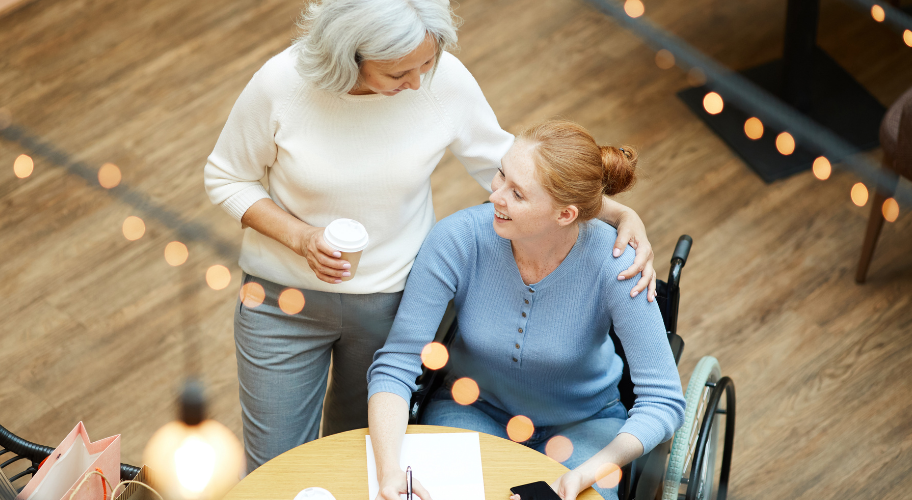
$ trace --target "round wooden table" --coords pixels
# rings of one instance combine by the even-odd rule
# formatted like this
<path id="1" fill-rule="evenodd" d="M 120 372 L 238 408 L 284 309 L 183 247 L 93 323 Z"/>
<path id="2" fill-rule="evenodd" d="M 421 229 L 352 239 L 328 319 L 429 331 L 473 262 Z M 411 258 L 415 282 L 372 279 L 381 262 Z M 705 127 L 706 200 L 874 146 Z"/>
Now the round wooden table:
<path id="1" fill-rule="evenodd" d="M 300 446 L 285 453 L 268 462 L 246 477 L 228 493 L 224 500 L 293 500 L 302 489 L 317 486 L 330 491 L 337 500 L 368 500 L 368 488 L 365 439 L 368 429 L 359 429 L 323 438 Z M 486 500 L 507 500 L 510 495 L 510 487 L 540 480 L 550 483 L 568 470 L 563 465 L 536 451 L 508 440 L 480 433 L 480 445 Z M 449 433 L 469 431 L 449 427 L 410 425 L 406 433 Z M 590 487 L 579 496 L 578 500 L 601 500 L 601 496 Z"/>

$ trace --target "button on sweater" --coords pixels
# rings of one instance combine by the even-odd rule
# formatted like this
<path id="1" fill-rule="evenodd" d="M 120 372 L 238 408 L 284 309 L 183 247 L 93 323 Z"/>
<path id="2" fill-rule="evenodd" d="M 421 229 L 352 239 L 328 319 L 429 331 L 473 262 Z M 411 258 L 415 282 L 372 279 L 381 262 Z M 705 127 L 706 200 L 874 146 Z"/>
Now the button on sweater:
<path id="1" fill-rule="evenodd" d="M 457 311 L 458 331 L 450 352 L 450 371 L 456 377 L 470 377 L 479 384 L 480 397 L 508 413 L 528 416 L 536 426 L 562 425 L 584 420 L 618 399 L 623 364 L 608 333 L 612 323 L 626 351 L 637 398 L 621 431 L 637 437 L 647 451 L 670 438 L 683 421 L 685 403 L 679 377 L 657 304 L 648 302 L 644 293 L 632 298 L 628 295 L 638 279 L 619 281 L 616 276 L 632 264 L 635 252 L 629 247 L 619 259 L 610 254 L 617 234 L 614 228 L 598 220 L 581 223 L 577 241 L 561 264 L 538 284 L 524 284 L 512 253 L 512 242 L 497 235 L 493 228 L 493 205 L 486 204 L 459 212 L 437 223 L 424 243 L 410 274 L 400 308 L 385 346 L 377 352 L 368 373 L 369 397 L 381 391 L 396 394 L 409 401 L 422 366 L 420 352 L 433 338 L 449 301 L 453 299 Z"/>

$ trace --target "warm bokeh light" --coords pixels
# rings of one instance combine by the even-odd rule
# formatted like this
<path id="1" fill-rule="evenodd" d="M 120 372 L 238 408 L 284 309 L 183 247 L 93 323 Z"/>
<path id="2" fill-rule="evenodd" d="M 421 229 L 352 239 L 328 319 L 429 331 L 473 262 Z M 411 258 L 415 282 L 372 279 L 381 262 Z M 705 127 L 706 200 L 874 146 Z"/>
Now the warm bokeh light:
<path id="1" fill-rule="evenodd" d="M 718 93 L 714 92 L 710 92 L 705 95 L 703 101 L 703 105 L 705 110 L 710 114 L 715 115 L 721 113 L 724 107 L 723 101 L 721 97 Z"/>
<path id="2" fill-rule="evenodd" d="M 624 9 L 628 16 L 632 18 L 636 18 L 642 16 L 645 10 L 644 4 L 639 0 L 626 0 L 624 5 Z"/>
<path id="3" fill-rule="evenodd" d="M 776 145 L 777 149 L 780 153 L 784 155 L 788 155 L 792 154 L 795 150 L 796 145 L 793 137 L 787 132 L 782 132 L 777 136 L 776 141 Z"/>
<path id="4" fill-rule="evenodd" d="M 32 174 L 34 167 L 34 163 L 31 157 L 21 153 L 14 162 L 14 173 L 19 178 L 26 178 Z"/>
<path id="5" fill-rule="evenodd" d="M 912 47 L 912 30 L 905 30 L 903 34 L 903 39 L 907 46 Z"/>
<path id="6" fill-rule="evenodd" d="M 467 377 L 463 377 L 454 382 L 451 390 L 453 399 L 456 402 L 462 405 L 469 405 L 477 401 L 480 391 L 479 387 L 475 381 Z"/>
<path id="7" fill-rule="evenodd" d="M 516 442 L 524 442 L 531 438 L 534 432 L 534 426 L 532 421 L 528 417 L 521 415 L 517 415 L 510 419 L 507 424 L 506 429 L 509 438 Z"/>
<path id="8" fill-rule="evenodd" d="M 831 174 L 832 170 L 831 164 L 828 159 L 822 156 L 816 159 L 813 163 L 812 170 L 815 176 L 816 177 L 821 180 L 827 180 Z"/>
<path id="9" fill-rule="evenodd" d="M 168 264 L 172 266 L 179 266 L 186 262 L 189 255 L 188 248 L 183 243 L 176 241 L 172 241 L 166 245 L 164 252 L 165 259 Z"/>
<path id="10" fill-rule="evenodd" d="M 614 464 L 604 464 L 598 468 L 596 473 L 597 483 L 599 487 L 608 489 L 616 487 L 620 483 L 622 473 L 620 467 Z"/>
<path id="11" fill-rule="evenodd" d="M 689 70 L 687 76 L 687 80 L 690 85 L 694 87 L 703 86 L 706 82 L 706 76 L 703 70 L 695 67 Z"/>
<path id="12" fill-rule="evenodd" d="M 106 189 L 110 189 L 116 187 L 121 182 L 122 176 L 120 169 L 115 165 L 111 163 L 106 163 L 99 169 L 98 176 L 99 184 Z"/>
<path id="13" fill-rule="evenodd" d="M 254 308 L 262 304 L 265 299 L 265 290 L 259 283 L 253 282 L 249 282 L 242 286 L 240 293 L 240 299 L 245 307 Z"/>
<path id="14" fill-rule="evenodd" d="M 422 349 L 421 356 L 422 362 L 428 369 L 435 370 L 442 368 L 448 361 L 449 356 L 446 346 L 436 342 L 430 342 Z"/>
<path id="15" fill-rule="evenodd" d="M 763 136 L 764 129 L 763 125 L 760 119 L 755 117 L 751 117 L 745 121 L 744 130 L 747 137 L 753 140 L 759 139 Z"/>
<path id="16" fill-rule="evenodd" d="M 675 58 L 673 54 L 669 51 L 665 49 L 662 49 L 657 52 L 655 57 L 655 61 L 658 67 L 662 69 L 669 69 L 675 66 Z"/>
<path id="17" fill-rule="evenodd" d="M 134 216 L 129 216 L 124 221 L 122 229 L 124 235 L 128 240 L 133 241 L 140 239 L 145 234 L 145 224 L 141 218 Z"/>
<path id="18" fill-rule="evenodd" d="M 871 15 L 874 20 L 878 22 L 883 22 L 885 19 L 885 13 L 884 9 L 880 6 L 875 4 L 871 8 Z"/>
<path id="19" fill-rule="evenodd" d="M 289 288 L 281 292 L 278 298 L 278 305 L 283 312 L 289 315 L 294 315 L 300 313 L 303 309 L 305 305 L 305 298 L 303 294 L 300 290 L 293 288 Z"/>
<path id="20" fill-rule="evenodd" d="M 889 198 L 884 201 L 882 208 L 882 212 L 885 219 L 889 222 L 894 222 L 898 218 L 899 212 L 899 206 L 897 201 L 893 198 Z"/>
<path id="21" fill-rule="evenodd" d="M 558 435 L 552 438 L 547 442 L 545 451 L 547 456 L 558 462 L 564 462 L 570 458 L 573 452 L 573 445 L 570 439 L 564 436 Z"/>
<path id="22" fill-rule="evenodd" d="M 0 108 L 0 131 L 8 127 L 12 124 L 12 116 L 10 112 L 7 108 Z"/>
<path id="23" fill-rule="evenodd" d="M 211 288 L 215 290 L 221 290 L 227 287 L 230 283 L 231 275 L 227 267 L 220 265 L 213 265 L 207 269 L 206 276 L 206 281 L 208 285 Z"/>
<path id="24" fill-rule="evenodd" d="M 864 206 L 868 199 L 868 191 L 865 185 L 859 182 L 855 184 L 852 188 L 850 193 L 853 203 L 860 207 Z"/>

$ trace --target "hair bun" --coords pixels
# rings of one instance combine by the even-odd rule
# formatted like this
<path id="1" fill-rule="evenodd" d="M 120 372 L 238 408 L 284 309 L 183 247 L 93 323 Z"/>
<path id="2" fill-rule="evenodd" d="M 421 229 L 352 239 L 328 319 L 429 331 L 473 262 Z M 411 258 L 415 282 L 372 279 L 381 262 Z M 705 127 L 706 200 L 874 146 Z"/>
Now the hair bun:
<path id="1" fill-rule="evenodd" d="M 604 170 L 602 183 L 603 187 L 603 193 L 610 196 L 623 192 L 631 188 L 634 184 L 636 180 L 636 174 L 635 169 L 638 157 L 638 153 L 636 149 L 631 146 L 624 145 L 619 148 L 612 146 L 600 146 L 602 163 Z"/>

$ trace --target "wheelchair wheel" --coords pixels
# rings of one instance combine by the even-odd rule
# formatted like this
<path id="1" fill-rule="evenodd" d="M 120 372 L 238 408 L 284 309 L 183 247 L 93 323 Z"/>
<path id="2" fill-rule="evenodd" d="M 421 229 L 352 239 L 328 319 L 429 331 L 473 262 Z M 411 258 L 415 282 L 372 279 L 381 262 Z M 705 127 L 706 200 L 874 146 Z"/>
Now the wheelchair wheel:
<path id="1" fill-rule="evenodd" d="M 687 484 L 687 497 L 702 500 L 711 500 L 713 495 L 716 455 L 718 448 L 718 415 L 715 411 L 707 412 L 713 391 L 721 377 L 721 370 L 718 362 L 714 357 L 706 356 L 700 360 L 689 381 L 685 395 L 686 403 L 684 424 L 675 433 L 663 488 L 663 500 L 678 500 L 681 483 Z M 696 464 L 694 458 L 699 450 L 702 459 Z M 703 445 L 701 450 L 696 449 L 701 440 Z M 700 436 L 701 429 L 708 433 L 704 436 Z M 707 418 L 712 422 L 704 422 Z M 695 464 L 699 469 L 694 470 Z"/>

